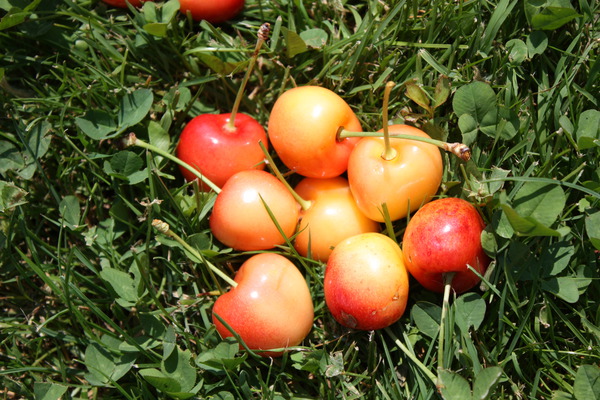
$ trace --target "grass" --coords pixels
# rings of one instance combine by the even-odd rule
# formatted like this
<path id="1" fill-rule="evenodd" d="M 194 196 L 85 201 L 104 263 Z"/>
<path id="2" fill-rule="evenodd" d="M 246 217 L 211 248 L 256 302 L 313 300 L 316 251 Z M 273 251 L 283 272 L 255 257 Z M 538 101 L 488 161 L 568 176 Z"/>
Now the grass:
<path id="1" fill-rule="evenodd" d="M 600 322 L 598 266 L 600 200 L 599 131 L 598 3 L 586 0 L 574 2 L 492 1 L 421 2 L 248 0 L 244 12 L 237 19 L 217 27 L 180 16 L 174 1 L 127 10 L 112 9 L 97 1 L 52 0 L 32 2 L 0 1 L 0 306 L 0 397 L 54 399 L 249 398 L 284 399 L 437 399 L 600 399 Z M 367 130 L 380 129 L 382 89 L 388 80 L 396 82 L 390 101 L 390 120 L 420 125 L 435 137 L 470 144 L 474 157 L 467 163 L 447 155 L 440 196 L 464 197 L 479 205 L 489 227 L 482 241 L 495 262 L 484 278 L 484 286 L 452 299 L 445 332 L 444 366 L 437 371 L 441 298 L 413 282 L 407 311 L 400 321 L 383 331 L 357 332 L 340 327 L 329 314 L 322 293 L 323 264 L 299 257 L 287 247 L 278 248 L 303 270 L 315 303 L 314 328 L 301 347 L 274 361 L 238 351 L 238 342 L 220 339 L 209 318 L 216 285 L 204 264 L 174 240 L 153 230 L 151 220 L 161 219 L 211 263 L 230 275 L 246 255 L 229 250 L 212 239 L 207 220 L 215 196 L 199 194 L 183 182 L 175 163 L 139 148 L 122 148 L 121 141 L 128 132 L 172 153 L 183 125 L 197 113 L 229 111 L 262 22 L 271 23 L 272 38 L 265 44 L 240 109 L 266 125 L 272 104 L 283 91 L 296 85 L 319 84 L 344 96 Z M 436 84 L 447 77 L 451 95 L 436 102 Z M 400 240 L 407 221 L 397 221 L 386 232 Z"/>

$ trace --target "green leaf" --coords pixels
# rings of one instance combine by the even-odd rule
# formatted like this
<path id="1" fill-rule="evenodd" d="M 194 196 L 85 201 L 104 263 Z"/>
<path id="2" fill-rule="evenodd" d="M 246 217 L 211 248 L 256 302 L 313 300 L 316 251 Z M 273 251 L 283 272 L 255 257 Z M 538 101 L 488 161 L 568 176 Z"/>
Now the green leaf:
<path id="1" fill-rule="evenodd" d="M 169 390 L 173 392 L 189 392 L 194 387 L 196 379 L 196 369 L 190 364 L 191 354 L 189 350 L 182 350 L 177 346 L 174 351 L 167 358 L 162 361 L 162 372 L 167 376 L 177 381 L 179 385 L 178 390 Z"/>
<path id="2" fill-rule="evenodd" d="M 545 9 L 532 17 L 531 24 L 533 29 L 538 30 L 555 30 L 561 27 L 576 18 L 581 17 L 573 8 L 565 7 L 546 7 Z"/>
<path id="3" fill-rule="evenodd" d="M 576 400 L 600 400 L 600 366 L 585 364 L 579 367 L 576 374 L 573 390 Z"/>
<path id="4" fill-rule="evenodd" d="M 598 250 L 600 250 L 600 211 L 596 211 L 585 218 L 585 226 L 586 232 L 593 246 Z"/>
<path id="5" fill-rule="evenodd" d="M 122 354 L 108 350 L 106 344 L 92 343 L 86 347 L 85 356 L 85 364 L 89 371 L 92 379 L 95 379 L 97 383 L 105 384 L 111 381 L 117 381 L 122 377 L 130 370 L 136 360 L 135 353 L 126 353 Z M 101 341 L 105 342 L 107 338 L 103 337 Z"/>
<path id="6" fill-rule="evenodd" d="M 561 236 L 560 232 L 552 229 L 542 224 L 533 217 L 524 217 L 520 215 L 512 208 L 505 204 L 500 205 L 510 224 L 514 230 L 516 232 L 520 235 L 527 236 Z"/>
<path id="7" fill-rule="evenodd" d="M 427 94 L 423 89 L 416 81 L 412 80 L 405 84 L 407 97 L 411 99 L 421 107 L 425 109 L 428 113 L 432 112 L 430 105 L 430 100 Z"/>
<path id="8" fill-rule="evenodd" d="M 577 144 L 580 150 L 583 150 L 595 147 L 600 146 L 600 111 L 593 109 L 589 109 L 580 114 L 576 132 Z"/>
<path id="9" fill-rule="evenodd" d="M 246 64 L 247 61 L 235 62 L 224 60 L 216 56 L 209 54 L 205 53 L 201 53 L 197 55 L 197 56 L 203 64 L 204 64 L 213 71 L 218 74 L 223 75 L 227 75 L 231 74 L 242 66 Z"/>
<path id="10" fill-rule="evenodd" d="M 469 114 L 464 114 L 459 117 L 458 121 L 458 125 L 460 130 L 462 134 L 462 142 L 466 145 L 470 145 L 475 142 L 476 138 L 477 138 L 478 126 L 477 122 L 473 116 Z"/>
<path id="11" fill-rule="evenodd" d="M 435 304 L 421 301 L 416 303 L 411 310 L 411 318 L 421 333 L 431 338 L 436 338 L 439 332 L 439 328 L 441 317 L 441 307 Z"/>
<path id="12" fill-rule="evenodd" d="M 124 300 L 128 302 L 134 303 L 139 300 L 138 291 L 138 283 L 133 279 L 131 275 L 123 271 L 108 267 L 105 267 L 100 273 L 100 277 L 109 283 L 117 295 Z"/>
<path id="13" fill-rule="evenodd" d="M 111 158 L 110 163 L 105 163 L 105 172 L 112 176 L 128 181 L 131 185 L 143 181 L 147 176 L 144 171 L 139 171 L 143 165 L 143 160 L 136 154 L 130 151 L 125 150 L 117 153 Z"/>
<path id="14" fill-rule="evenodd" d="M 61 201 L 59 205 L 59 210 L 61 217 L 66 225 L 72 228 L 76 227 L 80 222 L 81 216 L 81 212 L 79 200 L 76 196 L 69 195 L 64 197 Z"/>
<path id="15" fill-rule="evenodd" d="M 552 245 L 542 248 L 541 260 L 542 268 L 543 268 L 542 272 L 545 277 L 555 276 L 564 270 L 568 265 L 575 252 L 574 246 L 567 241 L 561 241 L 550 244 Z"/>
<path id="16" fill-rule="evenodd" d="M 239 350 L 239 343 L 232 338 L 221 342 L 214 348 L 203 352 L 197 356 L 195 361 L 198 366 L 205 370 L 209 370 L 217 373 L 224 370 L 233 371 L 247 359 L 247 353 L 243 353 L 241 356 L 237 357 Z"/>
<path id="17" fill-rule="evenodd" d="M 144 25 L 143 28 L 146 32 L 154 36 L 161 37 L 166 37 L 168 28 L 168 24 L 164 23 L 154 22 L 153 23 L 149 23 Z"/>
<path id="18" fill-rule="evenodd" d="M 452 103 L 454 112 L 460 117 L 464 114 L 469 114 L 479 123 L 483 120 L 486 115 L 496 111 L 496 96 L 491 86 L 483 82 L 475 81 L 458 89 L 455 94 Z"/>
<path id="19" fill-rule="evenodd" d="M 485 368 L 478 373 L 475 379 L 473 386 L 473 400 L 483 400 L 488 399 L 493 389 L 496 385 L 501 377 L 503 372 L 502 368 L 496 366 L 492 367 Z"/>
<path id="20" fill-rule="evenodd" d="M 457 325 L 465 335 L 468 332 L 470 327 L 473 327 L 476 331 L 483 321 L 486 310 L 486 304 L 479 294 L 475 293 L 466 293 L 457 298 L 453 305 L 455 314 L 455 321 Z"/>
<path id="21" fill-rule="evenodd" d="M 118 115 L 118 121 L 119 131 L 121 132 L 130 127 L 138 123 L 144 119 L 150 110 L 153 102 L 153 93 L 151 89 L 142 88 L 126 95 L 122 98 Z"/>
<path id="22" fill-rule="evenodd" d="M 468 381 L 456 373 L 445 370 L 441 370 L 438 374 L 438 387 L 444 400 L 468 400 L 472 399 L 471 390 Z"/>
<path id="23" fill-rule="evenodd" d="M 286 45 L 286 53 L 287 57 L 291 58 L 298 54 L 300 54 L 307 51 L 308 49 L 307 45 L 302 38 L 302 37 L 295 32 L 288 29 L 284 27 L 280 27 L 283 34 Z"/>
<path id="24" fill-rule="evenodd" d="M 0 181 L 0 214 L 11 210 L 19 206 L 27 203 L 25 196 L 29 193 L 12 183 L 4 181 Z"/>
<path id="25" fill-rule="evenodd" d="M 552 277 L 542 282 L 542 289 L 543 289 L 553 294 L 567 302 L 572 303 L 576 303 L 579 298 L 579 288 L 577 284 L 576 279 L 569 277 Z"/>
<path id="26" fill-rule="evenodd" d="M 549 226 L 555 222 L 565 206 L 566 202 L 566 197 L 563 188 L 558 185 L 549 184 L 542 182 L 526 182 L 518 191 L 515 196 L 512 203 L 514 209 L 520 216 L 533 218 L 545 226 Z"/>
<path id="27" fill-rule="evenodd" d="M 527 36 L 526 44 L 527 42 L 528 55 L 530 58 L 536 55 L 542 54 L 546 49 L 548 45 L 548 38 L 546 34 L 542 31 L 535 31 Z"/>
<path id="28" fill-rule="evenodd" d="M 63 395 L 65 394 L 68 389 L 68 386 L 53 383 L 39 382 L 34 382 L 34 394 L 36 400 L 60 400 Z"/>
<path id="29" fill-rule="evenodd" d="M 33 0 L 22 9 L 18 7 L 12 7 L 9 9 L 7 14 L 3 16 L 0 20 L 0 31 L 5 30 L 12 27 L 22 23 L 26 21 L 41 2 L 41 0 Z"/>
<path id="30" fill-rule="evenodd" d="M 75 123 L 80 130 L 89 137 L 95 140 L 102 140 L 110 138 L 116 135 L 116 128 L 117 126 L 113 117 L 108 113 L 98 110 L 90 110 L 82 117 L 75 118 Z"/>
<path id="31" fill-rule="evenodd" d="M 526 59 L 528 54 L 528 48 L 525 42 L 519 39 L 513 39 L 508 41 L 505 45 L 506 48 L 509 52 L 508 57 L 511 64 L 515 65 L 519 65 L 523 63 Z"/>
<path id="32" fill-rule="evenodd" d="M 459 117 L 459 127 L 464 136 L 473 141 L 477 129 L 491 137 L 496 137 L 496 126 L 498 118 L 498 110 L 496 104 L 496 95 L 490 85 L 479 81 L 475 81 L 458 89 L 455 94 L 452 103 L 454 111 Z M 470 118 L 463 116 L 468 114 Z"/>
<path id="33" fill-rule="evenodd" d="M 325 30 L 318 28 L 310 29 L 304 31 L 300 33 L 300 38 L 305 42 L 306 46 L 319 49 L 323 47 L 327 44 L 328 36 L 327 32 Z"/>

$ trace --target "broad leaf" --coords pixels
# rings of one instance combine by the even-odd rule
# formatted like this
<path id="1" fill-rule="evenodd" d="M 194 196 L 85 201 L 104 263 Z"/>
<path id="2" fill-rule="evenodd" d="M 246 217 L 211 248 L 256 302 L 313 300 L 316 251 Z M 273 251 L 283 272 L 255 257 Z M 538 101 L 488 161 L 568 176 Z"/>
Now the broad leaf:
<path id="1" fill-rule="evenodd" d="M 582 112 L 579 118 L 576 134 L 577 144 L 580 150 L 584 150 L 590 148 L 600 146 L 600 111 L 592 109 Z"/>
<path id="2" fill-rule="evenodd" d="M 600 368 L 596 365 L 584 364 L 579 367 L 576 374 L 573 389 L 576 400 L 590 400 L 594 399 L 596 400 L 600 399 Z"/>
<path id="3" fill-rule="evenodd" d="M 592 244 L 596 249 L 600 250 L 600 211 L 596 211 L 585 218 L 585 226 L 586 232 Z"/>
<path id="4" fill-rule="evenodd" d="M 552 225 L 560 214 L 565 206 L 566 202 L 566 197 L 564 191 L 561 186 L 540 182 L 526 182 L 518 191 L 515 196 L 512 203 L 514 209 L 520 216 L 533 218 L 546 226 Z"/>
<path id="5" fill-rule="evenodd" d="M 317 48 L 321 48 L 325 46 L 328 39 L 328 35 L 326 31 L 322 29 L 318 28 L 310 29 L 304 31 L 300 33 L 300 37 L 308 47 Z"/>
<path id="6" fill-rule="evenodd" d="M 576 303 L 579 298 L 579 288 L 575 278 L 567 277 L 552 277 L 542 282 L 542 289 L 543 289 L 553 294 L 567 302 L 572 303 Z"/>
<path id="7" fill-rule="evenodd" d="M 143 120 L 149 112 L 153 102 L 153 93 L 150 89 L 142 88 L 126 95 L 122 98 L 118 115 L 118 125 L 121 132 L 129 127 L 133 126 Z"/>
<path id="8" fill-rule="evenodd" d="M 512 208 L 506 204 L 502 204 L 501 206 L 510 224 L 514 230 L 516 232 L 520 235 L 527 236 L 561 236 L 560 232 L 552 229 L 544 225 L 532 217 L 524 217 L 520 215 Z"/>
<path id="9" fill-rule="evenodd" d="M 98 110 L 90 110 L 82 117 L 78 117 L 75 119 L 75 123 L 84 134 L 95 140 L 101 140 L 113 137 L 116 133 L 116 128 L 117 126 L 113 117 L 108 113 Z"/>
<path id="10" fill-rule="evenodd" d="M 411 318 L 421 333 L 431 338 L 436 338 L 438 334 L 441 316 L 441 307 L 435 304 L 421 301 L 416 303 L 411 309 Z"/>
<path id="11" fill-rule="evenodd" d="M 288 29 L 282 26 L 281 31 L 283 34 L 286 45 L 286 52 L 287 56 L 291 58 L 298 54 L 308 51 L 307 45 L 302 38 L 302 37 L 295 32 Z"/>
<path id="12" fill-rule="evenodd" d="M 472 399 L 471 390 L 468 381 L 456 373 L 445 370 L 440 370 L 438 376 L 438 386 L 443 399 L 446 400 L 468 400 Z"/>
<path id="13" fill-rule="evenodd" d="M 470 327 L 473 327 L 476 331 L 483 321 L 486 310 L 486 304 L 479 294 L 475 293 L 467 293 L 457 298 L 453 305 L 455 314 L 455 321 L 457 325 L 463 333 L 467 333 Z"/>
<path id="14" fill-rule="evenodd" d="M 473 386 L 473 400 L 483 400 L 488 399 L 493 390 L 501 376 L 503 372 L 502 368 L 498 367 L 489 367 L 485 368 L 478 373 L 475 379 Z"/>

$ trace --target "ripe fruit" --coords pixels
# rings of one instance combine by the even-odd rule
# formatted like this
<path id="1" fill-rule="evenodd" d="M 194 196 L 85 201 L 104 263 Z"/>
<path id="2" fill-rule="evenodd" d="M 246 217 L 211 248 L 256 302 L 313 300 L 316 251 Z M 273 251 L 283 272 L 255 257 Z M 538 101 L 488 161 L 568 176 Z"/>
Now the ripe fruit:
<path id="1" fill-rule="evenodd" d="M 231 176 L 238 172 L 249 169 L 264 169 L 264 154 L 258 144 L 260 140 L 267 146 L 267 138 L 264 128 L 253 118 L 245 114 L 239 113 L 235 119 L 235 128 L 231 129 L 228 125 L 230 113 L 223 114 L 203 114 L 195 117 L 183 129 L 176 151 L 177 157 L 194 167 L 219 187 L 222 187 Z M 184 168 L 180 168 L 181 172 L 186 180 L 190 181 L 196 178 L 191 172 Z M 209 191 L 207 187 L 200 182 L 201 191 Z"/>
<path id="2" fill-rule="evenodd" d="M 215 314 L 222 318 L 242 339 L 250 349 L 262 351 L 261 356 L 278 356 L 283 352 L 268 352 L 263 350 L 284 348 L 299 345 L 311 330 L 314 316 L 313 302 L 305 279 L 293 263 L 286 258 L 276 253 L 262 253 L 251 257 L 241 266 L 235 278 L 238 285 L 217 299 L 213 308 L 213 320 L 221 337 L 229 337 L 233 334 L 216 318 Z"/>
<path id="3" fill-rule="evenodd" d="M 485 227 L 485 223 L 475 207 L 465 200 L 454 198 L 444 198 L 430 202 L 417 211 L 411 218 L 405 230 L 402 245 L 406 267 L 413 277 L 427 289 L 438 292 L 443 292 L 443 274 L 455 273 L 451 285 L 454 291 L 460 293 L 468 290 L 475 286 L 481 279 L 466 267 L 469 265 L 483 275 L 490 261 L 481 244 L 481 233 Z"/>
<path id="4" fill-rule="evenodd" d="M 241 12 L 244 6 L 244 0 L 179 0 L 180 6 L 180 11 L 184 14 L 186 14 L 188 10 L 195 21 L 205 20 L 213 24 L 221 23 L 231 19 Z"/>
<path id="5" fill-rule="evenodd" d="M 402 252 L 398 244 L 388 237 L 379 233 L 365 233 L 348 238 L 337 245 L 331 254 L 327 263 L 324 282 L 324 292 L 327 305 L 334 318 L 341 324 L 347 327 L 364 330 L 372 330 L 384 328 L 395 322 L 403 315 L 407 302 L 409 285 L 408 274 L 404 265 Z"/>
<path id="6" fill-rule="evenodd" d="M 306 177 L 321 178 L 328 178 L 338 176 L 346 171 L 349 155 L 358 138 L 337 139 L 337 130 L 343 126 L 349 130 L 358 131 L 362 130 L 360 123 L 351 108 L 340 96 L 328 89 L 316 86 L 304 86 L 294 88 L 287 91 L 277 99 L 271 112 L 268 124 L 268 132 L 271 143 L 282 162 L 293 171 Z"/>
<path id="7" fill-rule="evenodd" d="M 226 183 L 217 197 L 209 221 L 210 227 L 214 236 L 222 243 L 237 250 L 247 251 L 271 249 L 277 245 L 285 243 L 285 239 L 271 218 L 265 206 L 269 208 L 278 224 L 288 238 L 292 236 L 295 230 L 299 213 L 299 205 L 289 191 L 277 178 L 265 171 L 259 170 L 249 170 L 236 173 Z"/>
<path id="8" fill-rule="evenodd" d="M 350 191 L 347 180 L 341 176 L 327 179 L 304 178 L 295 188 L 296 193 L 305 200 L 312 201 L 308 209 L 300 211 L 300 222 L 294 245 L 297 251 L 304 256 L 308 256 L 310 242 L 310 253 L 313 259 L 327 262 L 333 247 L 343 240 L 361 233 L 380 231 L 380 224 L 366 217 L 358 208 Z"/>
<path id="9" fill-rule="evenodd" d="M 435 145 L 417 141 L 390 137 L 390 144 L 395 152 L 395 157 L 386 160 L 383 156 L 385 149 L 384 138 L 376 137 L 364 137 L 357 143 L 350 156 L 348 164 L 348 178 L 351 190 L 358 206 L 367 217 L 383 223 L 382 203 L 386 204 L 392 221 L 404 218 L 409 211 L 413 211 L 429 201 L 436 193 L 442 180 L 443 166 L 440 150 Z M 392 125 L 388 127 L 390 135 L 403 134 L 425 137 L 429 137 L 426 133 L 417 128 L 406 125 Z"/>

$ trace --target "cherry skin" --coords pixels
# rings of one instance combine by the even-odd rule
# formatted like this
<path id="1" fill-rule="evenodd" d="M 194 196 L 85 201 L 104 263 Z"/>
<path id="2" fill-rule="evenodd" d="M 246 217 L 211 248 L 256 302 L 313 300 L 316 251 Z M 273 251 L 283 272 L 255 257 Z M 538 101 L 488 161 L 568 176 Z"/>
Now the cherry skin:
<path id="1" fill-rule="evenodd" d="M 298 219 L 300 206 L 286 187 L 276 177 L 265 171 L 259 170 L 249 170 L 236 173 L 228 180 L 216 198 L 209 221 L 210 228 L 214 236 L 222 243 L 234 249 L 243 251 L 266 250 L 285 243 L 285 239 L 281 234 L 265 207 L 265 203 L 273 214 L 276 221 L 287 237 L 291 237 L 294 233 Z"/>
<path id="2" fill-rule="evenodd" d="M 103 2 L 110 5 L 114 7 L 123 8 L 128 8 L 127 3 L 129 3 L 134 7 L 140 7 L 144 2 L 149 1 L 154 1 L 152 0 L 103 0 Z"/>
<path id="3" fill-rule="evenodd" d="M 179 0 L 180 6 L 180 11 L 184 14 L 186 14 L 188 10 L 195 21 L 205 20 L 213 24 L 221 23 L 231 19 L 241 12 L 244 6 L 244 0 Z"/>
<path id="4" fill-rule="evenodd" d="M 414 211 L 424 204 L 431 200 L 436 193 L 441 182 L 443 170 L 443 164 L 440 150 L 434 145 L 409 139 L 390 138 L 390 144 L 395 151 L 395 156 L 387 161 L 383 156 L 385 149 L 384 139 L 377 137 L 364 137 L 356 145 L 350 156 L 348 167 L 348 176 L 349 184 L 358 206 L 367 217 L 380 222 L 384 221 L 382 209 L 382 204 L 386 203 L 391 221 L 406 217 L 410 211 Z M 388 126 L 389 134 L 407 134 L 415 136 L 429 137 L 426 133 L 417 128 L 406 125 L 399 124 Z"/>
<path id="5" fill-rule="evenodd" d="M 358 208 L 349 188 L 348 182 L 343 176 L 325 179 L 311 178 L 304 178 L 294 189 L 299 196 L 312 203 L 308 210 L 300 210 L 300 222 L 297 235 L 295 237 L 294 247 L 303 256 L 311 255 L 313 259 L 326 262 L 334 247 L 343 240 L 361 233 L 380 231 L 380 224 L 366 217 Z"/>
<path id="6" fill-rule="evenodd" d="M 358 131 L 362 130 L 360 123 L 350 106 L 339 96 L 331 90 L 316 86 L 304 86 L 291 89 L 283 93 L 276 101 L 272 109 L 268 123 L 268 133 L 272 145 L 282 162 L 293 171 L 303 176 L 317 178 L 328 178 L 338 176 L 346 171 L 350 152 L 359 138 L 336 139 L 339 127 L 344 127 L 349 130 Z"/>
<path id="7" fill-rule="evenodd" d="M 346 327 L 363 330 L 374 330 L 386 327 L 394 323 L 403 315 L 407 303 L 409 288 L 409 280 L 399 245 L 387 236 L 379 233 L 365 233 L 348 238 L 337 245 L 330 256 L 325 270 L 324 293 L 327 306 L 335 319 Z"/>
<path id="8" fill-rule="evenodd" d="M 217 319 L 215 314 L 222 318 L 240 337 L 251 350 L 258 350 L 262 356 L 280 356 L 284 351 L 269 352 L 264 350 L 285 348 L 299 345 L 311 330 L 314 316 L 314 307 L 309 289 L 303 276 L 293 263 L 283 256 L 275 253 L 260 253 L 249 258 L 240 268 L 235 277 L 238 285 L 219 297 L 215 302 L 213 309 L 213 321 L 220 335 L 225 338 L 234 335 Z"/>
<path id="9" fill-rule="evenodd" d="M 231 176 L 240 171 L 251 169 L 264 169 L 264 154 L 259 145 L 261 141 L 267 148 L 268 144 L 265 130 L 254 118 L 242 113 L 237 114 L 235 120 L 235 129 L 231 129 L 227 126 L 231 113 L 223 114 L 203 114 L 195 117 L 186 125 L 182 132 L 176 150 L 177 157 L 195 168 L 218 187 L 222 187 Z M 195 175 L 185 168 L 181 167 L 181 173 L 188 182 L 196 179 Z M 201 190 L 206 191 L 211 190 L 199 181 Z"/>
<path id="10" fill-rule="evenodd" d="M 472 288 L 480 282 L 480 278 L 467 268 L 468 264 L 480 274 L 484 274 L 490 261 L 483 249 L 481 243 L 481 234 L 485 227 L 485 223 L 477 210 L 472 204 L 465 200 L 457 198 L 443 198 L 431 202 L 425 205 L 414 214 L 407 225 L 403 238 L 402 245 L 406 266 L 411 275 L 423 286 L 429 290 L 442 293 L 444 289 L 443 278 L 443 273 L 455 273 L 451 285 L 452 289 L 457 293 L 462 293 Z"/>

